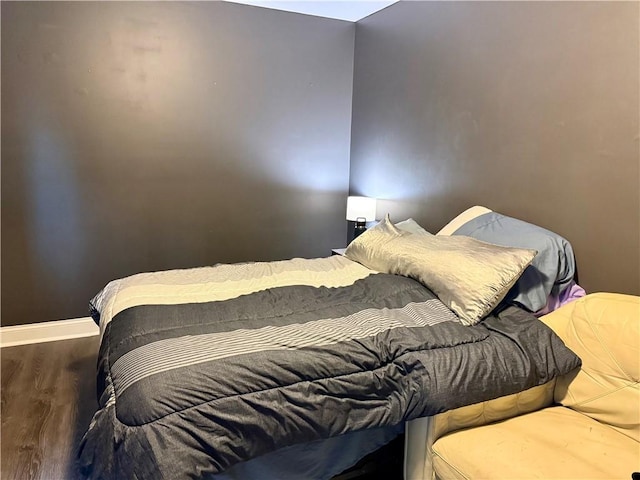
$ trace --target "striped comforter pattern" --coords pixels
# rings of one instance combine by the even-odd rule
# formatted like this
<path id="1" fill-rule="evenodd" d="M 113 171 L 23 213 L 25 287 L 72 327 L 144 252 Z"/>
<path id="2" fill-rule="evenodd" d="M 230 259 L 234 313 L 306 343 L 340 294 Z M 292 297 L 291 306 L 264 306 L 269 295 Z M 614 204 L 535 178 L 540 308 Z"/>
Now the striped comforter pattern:
<path id="1" fill-rule="evenodd" d="M 78 452 L 80 463 L 88 478 L 199 478 L 222 471 L 235 464 L 285 446 L 369 428 L 394 425 L 402 421 L 493 398 L 541 384 L 578 366 L 579 360 L 542 323 L 522 310 L 510 308 L 475 327 L 465 327 L 426 287 L 409 278 L 373 272 L 341 256 L 322 259 L 297 259 L 281 262 L 230 265 L 142 274 L 111 282 L 90 303 L 102 333 L 98 370 L 99 408 Z"/>

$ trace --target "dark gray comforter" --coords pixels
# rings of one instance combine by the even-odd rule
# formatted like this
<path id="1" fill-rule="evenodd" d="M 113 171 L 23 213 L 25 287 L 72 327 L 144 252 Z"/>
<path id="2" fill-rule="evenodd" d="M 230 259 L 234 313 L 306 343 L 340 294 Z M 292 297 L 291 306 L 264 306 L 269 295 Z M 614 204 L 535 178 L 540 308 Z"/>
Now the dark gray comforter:
<path id="1" fill-rule="evenodd" d="M 220 472 L 236 463 L 288 445 L 372 427 L 388 425 L 520 391 L 544 383 L 577 367 L 580 361 L 546 326 L 524 311 L 512 306 L 485 319 L 479 326 L 465 327 L 428 289 L 412 279 L 376 273 L 339 289 L 296 285 L 269 289 L 222 301 L 168 305 L 138 305 L 119 312 L 106 326 L 100 350 L 98 386 L 101 406 L 83 440 L 78 457 L 82 468 L 89 478 L 162 479 L 200 478 L 208 473 Z"/>

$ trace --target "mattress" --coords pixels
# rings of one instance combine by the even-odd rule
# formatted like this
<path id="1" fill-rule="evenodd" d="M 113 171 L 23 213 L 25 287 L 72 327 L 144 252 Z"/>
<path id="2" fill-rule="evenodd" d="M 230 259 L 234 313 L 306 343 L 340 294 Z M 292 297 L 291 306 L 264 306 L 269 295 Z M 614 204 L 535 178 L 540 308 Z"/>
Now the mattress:
<path id="1" fill-rule="evenodd" d="M 476 326 L 466 327 L 427 287 L 408 277 L 378 273 L 342 256 L 253 263 L 140 274 L 111 282 L 90 303 L 102 334 L 98 365 L 99 408 L 81 444 L 78 461 L 87 478 L 206 478 L 265 455 L 306 443 L 401 425 L 404 421 L 520 391 L 541 384 L 578 366 L 580 360 L 546 327 L 524 310 L 511 306 L 493 313 Z"/>

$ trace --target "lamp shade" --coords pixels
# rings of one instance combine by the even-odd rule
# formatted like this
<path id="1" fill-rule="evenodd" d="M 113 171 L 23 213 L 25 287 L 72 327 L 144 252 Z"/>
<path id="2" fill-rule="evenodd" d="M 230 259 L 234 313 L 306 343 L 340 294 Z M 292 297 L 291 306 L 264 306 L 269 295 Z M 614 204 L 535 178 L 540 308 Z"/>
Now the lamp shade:
<path id="1" fill-rule="evenodd" d="M 347 202 L 347 206 L 346 219 L 349 221 L 355 221 L 360 218 L 364 218 L 366 222 L 374 221 L 376 214 L 376 199 L 367 197 L 355 196 L 349 196 Z"/>

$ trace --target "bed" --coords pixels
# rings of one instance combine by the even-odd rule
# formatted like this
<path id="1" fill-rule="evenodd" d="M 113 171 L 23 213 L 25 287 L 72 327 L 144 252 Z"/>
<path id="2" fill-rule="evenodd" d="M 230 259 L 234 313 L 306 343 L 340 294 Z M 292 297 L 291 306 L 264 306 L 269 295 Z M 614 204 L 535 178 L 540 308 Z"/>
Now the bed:
<path id="1" fill-rule="evenodd" d="M 99 407 L 81 444 L 78 459 L 86 478 L 221 479 L 244 478 L 330 478 L 399 434 L 408 421 L 539 386 L 578 367 L 581 360 L 531 313 L 536 311 L 507 298 L 540 252 L 532 247 L 489 244 L 467 235 L 431 235 L 413 222 L 395 225 L 387 218 L 348 245 L 346 256 L 226 265 L 139 274 L 110 282 L 91 301 L 92 314 L 100 326 L 101 344 L 98 362 Z"/>

